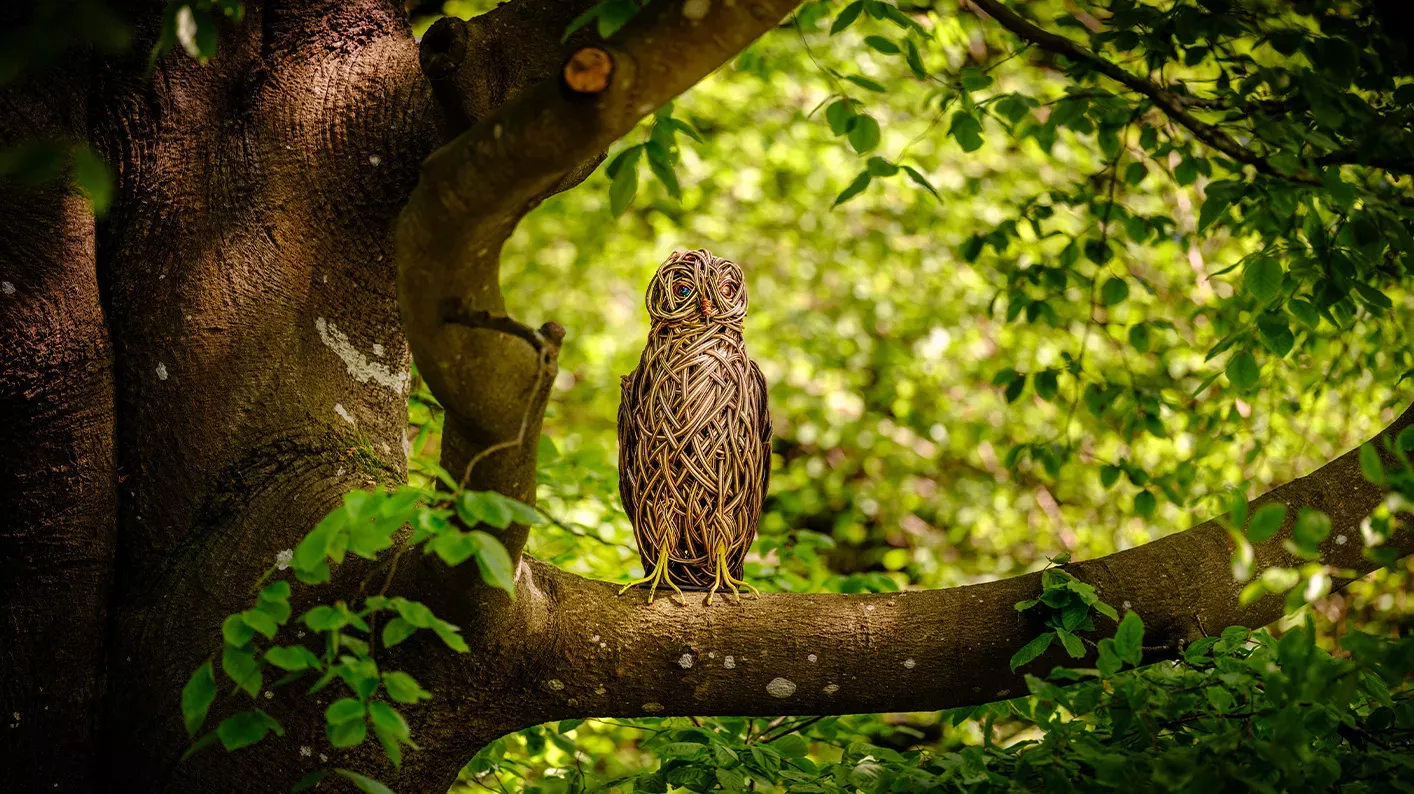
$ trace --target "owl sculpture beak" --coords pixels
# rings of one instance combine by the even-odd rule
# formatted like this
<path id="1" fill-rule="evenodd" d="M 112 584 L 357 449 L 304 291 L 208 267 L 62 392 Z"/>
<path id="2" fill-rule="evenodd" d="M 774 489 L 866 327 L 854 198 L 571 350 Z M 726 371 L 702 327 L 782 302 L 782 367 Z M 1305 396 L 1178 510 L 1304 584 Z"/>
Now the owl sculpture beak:
<path id="1" fill-rule="evenodd" d="M 709 318 L 714 316 L 716 312 L 716 308 L 714 303 L 709 299 L 704 296 L 701 300 L 701 310 L 704 316 Z"/>

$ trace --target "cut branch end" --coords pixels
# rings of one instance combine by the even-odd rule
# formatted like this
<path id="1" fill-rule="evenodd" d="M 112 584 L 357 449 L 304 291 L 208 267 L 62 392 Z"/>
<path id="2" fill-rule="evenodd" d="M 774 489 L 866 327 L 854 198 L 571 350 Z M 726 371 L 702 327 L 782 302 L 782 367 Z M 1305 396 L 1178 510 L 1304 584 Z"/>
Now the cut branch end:
<path id="1" fill-rule="evenodd" d="M 595 47 L 584 47 L 572 53 L 565 63 L 562 72 L 564 83 L 571 91 L 582 94 L 600 94 L 609 87 L 614 67 L 613 59 L 606 50 Z"/>

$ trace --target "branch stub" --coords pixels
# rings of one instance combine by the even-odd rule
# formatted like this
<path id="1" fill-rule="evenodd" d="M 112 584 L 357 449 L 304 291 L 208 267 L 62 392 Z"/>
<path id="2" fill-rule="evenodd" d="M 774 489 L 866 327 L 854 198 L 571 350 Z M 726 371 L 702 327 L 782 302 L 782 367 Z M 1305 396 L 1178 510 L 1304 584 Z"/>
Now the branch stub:
<path id="1" fill-rule="evenodd" d="M 585 47 L 574 52 L 567 60 L 562 72 L 565 84 L 572 90 L 578 93 L 595 94 L 600 93 L 608 87 L 614 66 L 612 58 L 607 51 L 596 47 Z"/>

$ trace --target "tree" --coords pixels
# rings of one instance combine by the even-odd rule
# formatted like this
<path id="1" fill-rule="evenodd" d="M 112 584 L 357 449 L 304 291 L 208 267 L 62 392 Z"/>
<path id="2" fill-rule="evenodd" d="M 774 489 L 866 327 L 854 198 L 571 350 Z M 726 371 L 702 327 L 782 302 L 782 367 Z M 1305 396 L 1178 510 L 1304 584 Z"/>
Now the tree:
<path id="1" fill-rule="evenodd" d="M 238 21 L 231 3 L 172 4 L 166 19 L 141 2 L 118 5 L 138 45 L 112 55 L 106 16 L 82 13 L 64 34 L 89 45 L 6 86 L 0 136 L 9 144 L 52 142 L 24 166 L 69 158 L 86 195 L 67 180 L 3 192 L 3 402 L 6 496 L 3 596 L 14 637 L 3 648 L 6 758 L 19 758 L 23 788 L 241 791 L 286 786 L 311 766 L 297 748 L 324 744 L 325 714 L 279 697 L 259 702 L 288 736 L 234 753 L 201 752 L 182 762 L 181 688 L 221 643 L 222 620 L 251 606 L 253 581 L 356 490 L 406 479 L 404 416 L 412 365 L 447 412 L 441 466 L 469 490 L 534 502 L 539 431 L 564 336 L 553 323 L 533 329 L 507 317 L 499 273 L 501 251 L 519 219 L 543 200 L 586 179 L 614 141 L 787 18 L 796 2 L 608 4 L 562 43 L 590 3 L 514 0 L 467 22 L 441 20 L 415 43 L 402 7 L 380 0 L 245 3 Z M 952 590 L 887 594 L 770 594 L 729 609 L 682 609 L 629 596 L 523 555 L 529 520 L 515 515 L 493 538 L 507 553 L 515 599 L 495 588 L 496 576 L 399 553 L 337 566 L 322 591 L 295 590 L 294 605 L 358 600 L 376 588 L 414 598 L 460 629 L 469 652 L 448 655 L 426 631 L 380 652 L 379 666 L 405 671 L 440 698 L 407 714 L 420 748 L 379 778 L 412 790 L 445 787 L 481 745 L 528 724 L 590 716 L 810 714 L 935 709 L 989 702 L 1025 686 L 1007 662 L 1043 628 L 1013 605 L 1041 593 L 1041 572 Z M 1244 263 L 1257 311 L 1231 308 L 1227 376 L 1238 390 L 1254 385 L 1260 350 L 1286 355 L 1289 315 L 1348 330 L 1357 314 L 1389 307 L 1380 286 L 1408 264 L 1408 144 L 1403 56 L 1374 12 L 1302 7 L 1319 30 L 1292 45 L 1318 47 L 1337 76 L 1294 92 L 1223 77 L 1200 96 L 1163 81 L 1163 69 L 1211 39 L 1221 70 L 1266 74 L 1229 47 L 1244 34 L 1281 38 L 1228 4 L 1205 3 L 1164 30 L 1147 6 L 1116 2 L 1110 12 L 1137 16 L 1131 29 L 1097 23 L 1087 47 L 991 0 L 976 0 L 961 14 L 979 12 L 1060 63 L 1078 87 L 1043 123 L 1023 98 L 980 105 L 969 94 L 987 82 L 980 67 L 962 74 L 948 133 L 967 151 L 980 147 L 986 118 L 1034 125 L 1017 131 L 1054 140 L 1060 117 L 1091 126 L 1112 163 L 1080 203 L 1103 231 L 1069 243 L 1059 261 L 1109 261 L 1119 158 L 1134 120 L 1155 113 L 1176 136 L 1162 157 L 1212 180 L 1198 220 L 1285 244 L 1274 276 L 1260 255 Z M 1149 659 L 1164 658 L 1221 626 L 1263 626 L 1283 615 L 1280 596 L 1243 600 L 1229 573 L 1233 536 L 1216 519 L 1147 545 L 1065 568 L 1114 603 L 1129 603 L 1144 616 Z M 1331 568 L 1365 573 L 1377 566 L 1351 538 L 1387 495 L 1361 473 L 1399 465 L 1397 440 L 1414 419 L 1407 410 L 1374 441 L 1255 501 L 1289 508 L 1279 530 L 1250 549 L 1252 572 L 1300 566 L 1297 508 L 1316 507 L 1330 518 L 1319 556 Z M 875 148 L 878 124 L 847 101 L 828 118 L 861 154 Z M 1095 271 L 1083 312 L 1124 301 L 1129 282 Z M 1017 268 L 1008 299 L 1030 322 L 1056 309 L 1027 295 L 1029 275 Z M 1057 373 L 999 374 L 1009 398 L 1027 388 L 1054 393 Z M 1006 251 L 1015 222 L 961 246 L 965 259 Z M 871 160 L 838 204 L 902 167 Z M 1103 57 L 1105 48 L 1145 52 L 1151 79 Z M 713 647 L 756 662 L 750 669 L 692 664 Z M 331 760 L 340 767 L 374 768 L 372 742 Z M 898 689 L 886 681 L 910 659 L 922 683 Z M 166 43 L 199 58 L 161 57 L 150 74 L 148 48 Z M 867 9 L 845 4 L 832 23 L 843 30 Z M 105 215 L 102 175 L 105 161 L 116 175 Z M 1402 557 L 1411 542 L 1401 530 L 1384 547 Z M 1290 132 L 1307 126 L 1325 135 L 1294 144 Z M 1058 453 L 1039 443 L 1023 449 L 1038 460 Z M 1097 416 L 1116 397 L 1096 388 Z M 1323 214 L 1283 209 L 1329 201 Z M 910 19 L 890 4 L 872 13 Z M 1018 220 L 1045 223 L 1033 205 Z M 1076 379 L 1076 404 L 1092 399 Z M 1057 646 L 1040 663 L 1065 660 Z"/>

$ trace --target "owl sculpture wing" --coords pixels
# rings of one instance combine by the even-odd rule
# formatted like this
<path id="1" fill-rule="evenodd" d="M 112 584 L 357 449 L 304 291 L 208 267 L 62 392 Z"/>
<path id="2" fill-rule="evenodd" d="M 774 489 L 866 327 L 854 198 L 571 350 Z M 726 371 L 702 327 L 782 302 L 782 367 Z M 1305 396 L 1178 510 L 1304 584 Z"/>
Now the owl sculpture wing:
<path id="1" fill-rule="evenodd" d="M 618 461 L 620 476 L 620 493 L 625 512 L 629 517 L 632 524 L 637 528 L 638 520 L 634 483 L 630 473 L 634 471 L 633 458 L 638 448 L 636 424 L 633 417 L 638 416 L 636 380 L 641 370 L 637 368 L 622 378 L 621 393 L 621 401 L 617 418 L 618 432 Z"/>
<path id="2" fill-rule="evenodd" d="M 762 461 L 761 466 L 761 482 L 756 509 L 758 518 L 769 487 L 771 464 L 771 441 L 773 434 L 773 424 L 769 410 L 767 385 L 764 377 L 755 361 L 750 361 L 750 369 L 755 382 L 758 396 L 758 407 L 761 424 Z"/>

